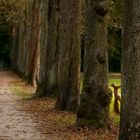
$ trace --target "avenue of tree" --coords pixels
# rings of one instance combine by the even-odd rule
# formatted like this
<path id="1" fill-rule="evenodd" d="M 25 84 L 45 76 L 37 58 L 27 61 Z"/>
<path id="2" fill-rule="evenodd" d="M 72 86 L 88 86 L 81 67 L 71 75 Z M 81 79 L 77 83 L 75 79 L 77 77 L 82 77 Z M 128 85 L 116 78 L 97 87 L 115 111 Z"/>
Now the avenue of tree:
<path id="1" fill-rule="evenodd" d="M 121 37 L 122 27 L 121 23 L 122 21 L 122 8 L 118 5 L 122 2 L 121 0 L 117 1 L 115 8 L 119 9 L 117 12 L 111 9 L 113 4 L 110 0 L 21 0 L 17 2 L 13 0 L 8 3 L 10 13 L 5 21 L 11 23 L 10 27 L 12 27 L 11 53 L 10 55 L 12 68 L 18 73 L 27 79 L 28 83 L 34 86 L 38 86 L 34 97 L 48 97 L 55 96 L 57 99 L 55 107 L 58 110 L 77 112 L 77 125 L 80 126 L 101 127 L 110 128 L 109 107 L 112 95 L 108 85 L 108 50 L 111 51 L 113 48 L 108 49 L 108 27 L 112 32 L 111 27 L 117 27 L 117 32 Z M 139 45 L 140 41 L 140 2 L 137 0 L 134 1 L 128 0 L 123 2 L 124 6 L 123 42 L 122 53 L 122 91 L 121 112 L 120 135 L 120 140 L 140 140 L 140 56 L 140 49 Z M 84 62 L 81 58 L 81 46 L 84 45 Z M 82 93 L 80 85 L 81 75 L 85 75 L 83 77 L 83 84 Z M 81 74 L 81 63 L 83 68 L 83 73 Z M 0 5 L 4 5 L 5 2 Z M 11 9 L 16 9 L 12 11 Z"/>

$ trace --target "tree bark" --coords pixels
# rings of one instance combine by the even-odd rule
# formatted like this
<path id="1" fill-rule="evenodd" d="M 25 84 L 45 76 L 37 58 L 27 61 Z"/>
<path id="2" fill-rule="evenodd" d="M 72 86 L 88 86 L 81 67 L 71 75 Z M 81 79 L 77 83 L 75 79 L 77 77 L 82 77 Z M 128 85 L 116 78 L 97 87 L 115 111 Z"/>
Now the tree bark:
<path id="1" fill-rule="evenodd" d="M 80 23 L 80 18 L 79 20 L 80 14 L 80 1 L 78 0 L 71 0 L 69 1 L 65 0 L 61 0 L 60 3 L 60 17 L 59 32 L 58 45 L 59 49 L 58 64 L 58 97 L 56 105 L 56 108 L 62 110 L 66 110 L 75 111 L 77 107 L 77 99 L 79 95 L 79 82 L 80 62 L 80 29 L 79 31 Z"/>
<path id="2" fill-rule="evenodd" d="M 108 109 L 111 98 L 111 94 L 108 88 L 108 69 L 107 48 L 107 32 L 105 20 L 105 17 L 108 11 L 108 0 L 87 0 L 86 3 L 86 14 L 85 41 L 85 62 L 84 69 L 85 77 L 83 87 L 83 94 L 81 100 L 81 104 L 78 109 L 77 114 L 77 124 L 80 126 L 85 126 L 104 127 L 108 127 L 109 125 L 109 120 Z"/>
<path id="3" fill-rule="evenodd" d="M 41 12 L 40 10 L 41 14 L 40 12 L 41 18 L 41 25 L 40 29 L 41 27 L 40 31 L 41 29 L 40 46 L 40 65 L 39 78 L 37 88 L 35 95 L 35 96 L 40 97 L 41 97 L 45 96 L 46 92 L 46 76 L 47 78 L 46 69 L 47 68 L 46 65 L 47 65 L 46 60 L 47 50 L 48 34 L 48 0 L 41 0 L 41 10 L 40 8 Z"/>
<path id="4" fill-rule="evenodd" d="M 29 77 L 28 75 L 29 80 L 29 84 L 30 84 L 34 86 L 36 85 L 36 81 L 39 67 L 39 57 L 40 41 L 39 43 L 40 39 L 39 41 L 40 35 L 40 2 L 39 0 L 35 0 L 33 4 L 32 19 L 32 31 L 30 41 L 30 47 L 29 52 L 30 50 L 29 57 L 29 64 L 28 62 L 29 66 L 28 64 L 29 72 Z"/>
<path id="5" fill-rule="evenodd" d="M 49 0 L 48 7 L 48 38 L 46 60 L 46 92 L 46 96 L 56 96 L 57 94 L 57 73 L 58 65 L 57 61 L 58 51 L 58 39 L 59 33 L 58 35 L 59 18 L 59 9 L 60 11 L 59 2 L 61 0 Z"/>
<path id="6" fill-rule="evenodd" d="M 139 48 L 140 42 L 140 18 L 139 20 L 140 14 L 140 4 L 139 0 L 132 1 L 130 0 L 126 0 L 124 4 L 124 25 L 123 40 L 123 44 L 122 73 L 122 91 L 121 112 L 120 133 L 120 140 L 139 140 L 140 138 L 140 46 Z"/>

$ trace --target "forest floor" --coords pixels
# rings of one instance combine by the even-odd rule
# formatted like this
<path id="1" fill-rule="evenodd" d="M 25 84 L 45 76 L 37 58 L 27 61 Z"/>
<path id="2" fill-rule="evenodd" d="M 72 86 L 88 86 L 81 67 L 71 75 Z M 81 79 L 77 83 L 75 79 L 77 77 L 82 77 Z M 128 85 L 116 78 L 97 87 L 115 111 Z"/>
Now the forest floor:
<path id="1" fill-rule="evenodd" d="M 102 129 L 88 128 L 82 128 L 76 127 L 76 115 L 70 112 L 57 111 L 54 109 L 55 99 L 48 98 L 34 99 L 31 98 L 35 90 L 36 89 L 29 86 L 21 79 L 17 75 L 10 71 L 0 71 L 0 140 L 118 140 L 118 127 L 113 124 L 112 129 L 107 131 Z"/>

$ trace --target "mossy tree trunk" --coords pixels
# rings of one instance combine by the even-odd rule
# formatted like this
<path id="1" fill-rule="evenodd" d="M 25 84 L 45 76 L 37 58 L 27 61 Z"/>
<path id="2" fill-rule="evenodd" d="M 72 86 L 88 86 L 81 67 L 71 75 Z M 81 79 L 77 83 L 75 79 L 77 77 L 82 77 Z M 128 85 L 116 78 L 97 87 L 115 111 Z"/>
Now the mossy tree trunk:
<path id="1" fill-rule="evenodd" d="M 133 1 L 129 0 L 124 2 L 124 23 L 123 42 L 123 46 L 122 53 L 123 51 L 122 57 L 123 55 L 122 62 L 122 92 L 121 113 L 120 134 L 120 140 L 140 140 L 140 1 L 138 0 Z"/>
<path id="2" fill-rule="evenodd" d="M 75 111 L 77 107 L 77 100 L 79 93 L 79 81 L 80 61 L 80 32 L 79 27 L 80 21 L 79 16 L 80 18 L 80 0 L 71 0 L 69 1 L 65 0 L 61 0 L 60 3 L 60 17 L 59 32 L 58 45 L 59 49 L 58 64 L 58 97 L 56 105 L 56 108 L 62 110 L 66 110 Z"/>
<path id="3" fill-rule="evenodd" d="M 109 104 L 111 96 L 111 94 L 108 88 L 108 69 L 107 48 L 107 31 L 106 26 L 105 17 L 108 11 L 108 0 L 87 0 L 86 3 L 86 11 L 85 32 L 85 56 L 84 71 L 85 75 L 83 87 L 83 96 L 81 100 L 81 104 L 78 109 L 77 114 L 77 124 L 80 126 L 84 126 L 103 127 L 108 127 L 109 125 Z"/>

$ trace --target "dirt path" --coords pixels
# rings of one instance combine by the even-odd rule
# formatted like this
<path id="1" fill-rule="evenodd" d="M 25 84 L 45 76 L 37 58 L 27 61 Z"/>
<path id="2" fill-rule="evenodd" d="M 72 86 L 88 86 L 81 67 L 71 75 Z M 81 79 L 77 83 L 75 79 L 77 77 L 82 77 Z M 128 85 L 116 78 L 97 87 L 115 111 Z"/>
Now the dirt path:
<path id="1" fill-rule="evenodd" d="M 9 88 L 14 81 L 15 80 L 17 80 L 17 76 L 15 75 L 11 72 L 7 71 L 5 72 L 1 71 L 0 74 L 0 140 L 45 140 L 46 138 L 49 140 L 49 139 L 36 129 L 36 128 L 38 124 L 34 122 L 31 118 L 31 116 L 24 111 L 22 111 L 18 109 L 19 101 L 18 97 L 14 94 L 12 94 Z"/>
<path id="2" fill-rule="evenodd" d="M 117 140 L 118 138 L 118 129 L 114 129 L 108 132 L 103 130 L 98 129 L 78 128 L 77 128 L 75 124 L 76 120 L 76 115 L 72 113 L 68 112 L 57 111 L 52 108 L 54 108 L 55 100 L 53 99 L 47 98 L 27 100 L 23 100 L 17 93 L 16 95 L 12 89 L 11 91 L 11 87 L 17 87 L 22 91 L 21 94 L 24 94 L 29 91 L 31 87 L 29 87 L 16 75 L 13 72 L 9 71 L 0 71 L 0 140 Z M 23 91 L 24 89 L 25 93 Z"/>

